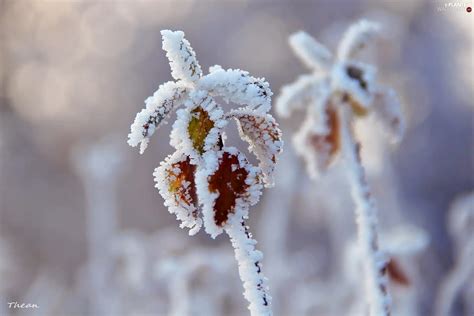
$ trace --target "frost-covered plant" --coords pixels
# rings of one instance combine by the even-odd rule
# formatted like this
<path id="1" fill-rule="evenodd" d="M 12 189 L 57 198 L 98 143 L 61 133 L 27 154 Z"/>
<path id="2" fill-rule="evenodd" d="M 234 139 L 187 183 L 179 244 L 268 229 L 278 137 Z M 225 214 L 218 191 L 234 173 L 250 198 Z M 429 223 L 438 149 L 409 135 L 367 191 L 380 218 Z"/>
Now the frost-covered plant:
<path id="1" fill-rule="evenodd" d="M 250 303 L 249 308 L 252 315 L 271 315 L 270 298 L 261 269 L 262 253 L 254 249 L 256 243 L 243 220 L 248 218 L 249 207 L 257 203 L 263 187 L 273 186 L 272 174 L 278 157 L 282 149 L 281 132 L 273 117 L 269 113 L 272 93 L 267 82 L 262 78 L 252 77 L 248 72 L 231 69 L 225 70 L 218 66 L 210 67 L 210 74 L 204 75 L 189 42 L 185 39 L 183 31 L 162 31 L 163 47 L 169 60 L 174 81 L 163 83 L 154 94 L 145 101 L 146 106 L 136 117 L 131 127 L 128 143 L 132 146 L 140 145 L 141 154 L 146 149 L 150 137 L 164 120 L 179 106 L 184 105 L 177 113 L 177 119 L 173 125 L 170 144 L 176 149 L 175 153 L 167 157 L 154 172 L 156 185 L 170 212 L 175 214 L 182 227 L 190 228 L 189 235 L 195 235 L 204 224 L 206 232 L 214 238 L 225 231 L 230 237 L 239 266 L 239 272 L 244 284 L 244 296 Z M 230 119 L 236 120 L 241 138 L 249 143 L 249 150 L 255 154 L 259 161 L 258 167 L 250 164 L 244 154 L 234 147 L 226 147 L 224 129 Z M 221 97 L 225 102 L 245 106 L 225 113 L 214 97 Z"/>
<path id="2" fill-rule="evenodd" d="M 302 75 L 293 83 L 283 87 L 276 105 L 278 114 L 287 118 L 294 109 L 306 108 L 307 116 L 301 128 L 294 137 L 294 144 L 297 152 L 306 160 L 308 172 L 314 179 L 328 168 L 341 152 L 346 162 L 348 177 L 352 191 L 352 196 L 356 205 L 356 218 L 358 227 L 359 245 L 363 252 L 367 289 L 367 294 L 371 315 L 390 315 L 390 299 L 387 290 L 387 280 L 386 276 L 387 258 L 379 249 L 378 243 L 376 206 L 367 182 L 360 156 L 360 146 L 353 135 L 352 124 L 356 118 L 363 117 L 372 112 L 376 114 L 381 122 L 390 130 L 395 138 L 400 138 L 404 132 L 399 101 L 392 89 L 379 85 L 375 81 L 375 67 L 355 60 L 354 56 L 371 42 L 379 30 L 379 25 L 362 19 L 350 27 L 344 35 L 339 45 L 335 56 L 325 47 L 305 32 L 301 31 L 290 36 L 289 43 L 297 56 L 312 70 L 311 74 Z"/>

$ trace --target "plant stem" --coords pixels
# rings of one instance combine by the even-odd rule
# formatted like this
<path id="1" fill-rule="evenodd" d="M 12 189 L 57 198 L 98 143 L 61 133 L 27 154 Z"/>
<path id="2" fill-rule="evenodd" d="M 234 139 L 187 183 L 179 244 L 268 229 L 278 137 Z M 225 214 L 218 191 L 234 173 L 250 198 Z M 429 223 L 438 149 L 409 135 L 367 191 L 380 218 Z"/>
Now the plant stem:
<path id="1" fill-rule="evenodd" d="M 261 252 L 255 249 L 256 240 L 254 240 L 243 220 L 239 223 L 237 220 L 226 228 L 226 232 L 229 236 L 235 252 L 235 257 L 238 263 L 240 277 L 243 282 L 244 292 L 244 296 L 250 304 L 248 307 L 252 316 L 272 316 L 271 303 L 271 298 L 268 293 L 268 288 L 265 283 L 266 279 L 263 275 L 260 262 L 263 256 Z"/>
<path id="2" fill-rule="evenodd" d="M 384 255 L 378 248 L 377 213 L 375 202 L 370 190 L 360 156 L 360 146 L 355 140 L 351 128 L 351 122 L 348 110 L 344 105 L 338 109 L 341 120 L 341 133 L 343 154 L 347 165 L 348 174 L 348 178 L 351 188 L 352 197 L 356 205 L 355 212 L 358 235 L 358 240 L 362 255 L 362 261 L 365 272 L 366 290 L 371 316 L 386 316 L 390 315 L 390 297 L 388 293 L 387 286 L 386 266 L 387 261 Z"/>

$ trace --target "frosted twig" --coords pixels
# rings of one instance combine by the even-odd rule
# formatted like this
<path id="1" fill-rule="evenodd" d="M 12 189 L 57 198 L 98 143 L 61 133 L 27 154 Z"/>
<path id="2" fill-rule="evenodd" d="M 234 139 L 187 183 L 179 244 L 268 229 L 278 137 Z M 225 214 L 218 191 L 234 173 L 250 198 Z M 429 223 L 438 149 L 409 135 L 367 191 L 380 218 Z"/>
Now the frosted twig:
<path id="1" fill-rule="evenodd" d="M 343 37 L 338 47 L 337 51 L 338 59 L 342 60 L 346 60 L 353 57 L 357 53 L 368 45 L 376 36 L 379 31 L 379 25 L 370 21 L 365 20 L 361 20 L 352 25 L 346 32 Z"/>
<path id="2" fill-rule="evenodd" d="M 367 285 L 367 297 L 371 316 L 390 315 L 390 299 L 387 291 L 386 268 L 387 261 L 378 247 L 376 206 L 367 183 L 365 172 L 360 159 L 359 146 L 352 133 L 351 126 L 354 119 L 376 112 L 380 120 L 396 138 L 401 138 L 403 126 L 400 104 L 393 91 L 385 87 L 377 85 L 375 79 L 376 70 L 374 66 L 353 60 L 354 56 L 372 40 L 379 28 L 377 24 L 363 20 L 350 27 L 341 40 L 336 57 L 332 57 L 325 47 L 305 33 L 299 32 L 290 37 L 289 43 L 303 63 L 312 70 L 311 74 L 302 76 L 294 83 L 283 87 L 277 102 L 277 112 L 286 118 L 294 110 L 307 106 L 307 116 L 299 131 L 293 137 L 296 152 L 305 159 L 309 175 L 314 179 L 327 170 L 340 155 L 345 159 L 354 202 L 356 206 L 356 217 L 360 247 L 363 252 L 364 263 Z"/>
<path id="3" fill-rule="evenodd" d="M 225 231 L 231 236 L 245 290 L 245 297 L 249 302 L 251 315 L 271 315 L 270 298 L 264 285 L 260 265 L 261 253 L 253 249 L 254 242 L 246 230 L 243 236 L 235 226 L 237 220 L 239 227 L 248 216 L 249 208 L 258 202 L 263 188 L 272 186 L 274 167 L 282 150 L 281 132 L 273 117 L 269 113 L 272 93 L 265 79 L 252 77 L 248 72 L 236 69 L 223 70 L 220 66 L 211 66 L 209 75 L 203 75 L 195 54 L 182 32 L 162 31 L 164 48 L 171 65 L 172 75 L 177 81 L 163 84 L 153 98 L 146 102 L 146 108 L 139 113 L 131 127 L 128 143 L 132 146 L 141 145 L 141 153 L 146 148 L 149 138 L 161 121 L 180 105 L 184 104 L 184 108 L 178 110 L 176 120 L 173 125 L 170 144 L 176 149 L 175 153 L 168 156 L 154 172 L 156 186 L 163 198 L 170 213 L 174 213 L 183 227 L 190 228 L 189 235 L 195 235 L 203 225 L 206 232 L 213 238 Z M 251 165 L 245 155 L 236 148 L 226 146 L 224 128 L 230 119 L 236 119 L 241 138 L 249 144 L 249 149 L 259 161 L 259 167 Z M 245 106 L 225 113 L 213 97 L 222 97 L 225 101 Z M 255 269 L 248 268 L 249 262 L 255 265 Z M 256 278 L 261 281 L 253 282 Z"/>
<path id="4" fill-rule="evenodd" d="M 327 48 L 305 32 L 300 31 L 290 36 L 289 41 L 290 46 L 298 57 L 302 60 L 305 65 L 311 68 L 318 69 L 318 68 L 326 70 L 330 67 L 332 56 L 331 52 Z"/>
<path id="5" fill-rule="evenodd" d="M 231 240 L 239 266 L 239 271 L 240 277 L 243 281 L 245 298 L 250 302 L 249 309 L 252 315 L 273 315 L 270 306 L 271 302 L 271 298 L 268 293 L 268 288 L 266 284 L 266 278 L 263 276 L 261 262 L 263 256 L 261 252 L 254 249 L 257 242 L 253 239 L 248 227 L 243 220 L 239 223 L 236 219 L 230 227 L 226 228 L 226 232 L 229 236 Z"/>
<path id="6" fill-rule="evenodd" d="M 386 269 L 387 259 L 383 252 L 379 251 L 378 240 L 376 206 L 366 179 L 365 172 L 360 159 L 360 146 L 353 138 L 350 126 L 349 114 L 346 109 L 340 108 L 342 148 L 347 167 L 349 181 L 351 188 L 351 193 L 356 206 L 355 212 L 358 229 L 358 234 L 359 244 L 364 259 L 363 264 L 365 272 L 367 292 L 369 296 L 370 315 L 390 315 L 390 299 L 388 295 Z"/>

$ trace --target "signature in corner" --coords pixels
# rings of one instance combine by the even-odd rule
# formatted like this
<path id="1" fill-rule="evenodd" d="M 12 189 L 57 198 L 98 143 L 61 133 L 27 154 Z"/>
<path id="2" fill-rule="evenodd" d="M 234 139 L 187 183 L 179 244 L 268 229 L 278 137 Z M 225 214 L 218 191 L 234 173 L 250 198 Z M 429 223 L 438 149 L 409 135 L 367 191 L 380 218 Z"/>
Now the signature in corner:
<path id="1" fill-rule="evenodd" d="M 19 309 L 40 308 L 39 307 L 37 304 L 25 303 L 19 303 L 15 301 L 11 302 L 8 302 L 8 308 Z"/>

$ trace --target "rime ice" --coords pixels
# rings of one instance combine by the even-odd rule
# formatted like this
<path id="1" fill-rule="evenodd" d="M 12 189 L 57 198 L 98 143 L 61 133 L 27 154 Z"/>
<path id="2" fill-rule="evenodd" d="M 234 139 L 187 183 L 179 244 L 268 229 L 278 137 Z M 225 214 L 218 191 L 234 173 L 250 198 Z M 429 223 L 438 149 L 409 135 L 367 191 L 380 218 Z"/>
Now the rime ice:
<path id="1" fill-rule="evenodd" d="M 351 114 L 356 117 L 361 117 L 373 112 L 378 118 L 380 122 L 395 141 L 401 139 L 404 131 L 404 126 L 400 103 L 393 90 L 376 83 L 376 68 L 372 65 L 354 60 L 357 53 L 372 42 L 379 31 L 379 25 L 365 20 L 353 24 L 344 35 L 339 45 L 335 56 L 322 44 L 305 32 L 300 31 L 290 36 L 289 43 L 295 53 L 313 73 L 300 76 L 294 83 L 283 86 L 276 103 L 277 113 L 283 117 L 288 117 L 295 110 L 307 108 L 307 119 L 300 130 L 294 138 L 294 143 L 296 150 L 306 161 L 309 174 L 315 178 L 327 169 L 337 156 L 337 152 L 331 152 L 337 145 L 338 140 L 330 136 L 335 133 L 330 125 L 328 112 L 335 111 L 339 104 L 346 105 L 352 109 Z"/>
<path id="2" fill-rule="evenodd" d="M 138 113 L 131 127 L 128 143 L 133 147 L 140 145 L 140 153 L 143 153 L 156 129 L 179 107 L 170 138 L 170 144 L 177 150 L 163 161 L 153 174 L 157 188 L 164 199 L 170 213 L 175 214 L 182 228 L 189 228 L 189 234 L 194 235 L 204 226 L 206 232 L 213 238 L 225 231 L 230 237 L 239 266 L 239 272 L 244 285 L 244 296 L 250 303 L 249 308 L 251 315 L 271 315 L 271 300 L 261 269 L 262 253 L 254 249 L 255 242 L 243 221 L 249 217 L 249 208 L 258 202 L 264 186 L 270 188 L 273 184 L 273 173 L 282 148 L 281 132 L 274 118 L 269 114 L 272 92 L 265 79 L 251 76 L 248 72 L 237 69 L 224 70 L 221 66 L 211 66 L 209 74 L 203 75 L 195 53 L 183 32 L 163 30 L 163 46 L 170 63 L 172 77 L 176 80 L 165 83 L 150 97 L 145 102 L 145 108 Z M 259 166 L 253 166 L 241 151 L 224 143 L 226 139 L 223 129 L 231 119 L 236 119 L 241 138 L 249 143 L 249 152 L 254 153 L 259 161 Z M 226 102 L 231 102 L 243 107 L 225 113 L 213 97 L 220 97 Z"/>
<path id="3" fill-rule="evenodd" d="M 307 67 L 311 69 L 313 73 L 300 76 L 294 83 L 284 86 L 277 101 L 277 112 L 287 118 L 294 110 L 306 108 L 307 116 L 299 131 L 293 137 L 296 152 L 305 159 L 309 175 L 315 179 L 322 173 L 341 155 L 344 159 L 353 200 L 355 204 L 355 214 L 358 231 L 359 247 L 362 254 L 366 286 L 366 294 L 371 316 L 390 316 L 390 298 L 388 294 L 386 273 L 388 262 L 385 253 L 378 249 L 377 217 L 376 206 L 366 179 L 365 172 L 360 157 L 360 145 L 354 138 L 352 127 L 354 119 L 373 113 L 378 116 L 379 120 L 397 141 L 403 135 L 403 124 L 400 105 L 393 90 L 377 84 L 376 79 L 376 70 L 374 66 L 354 60 L 356 54 L 372 42 L 379 30 L 379 25 L 363 20 L 349 27 L 339 44 L 336 54 L 332 56 L 329 50 L 309 35 L 301 31 L 290 36 L 289 43 L 295 53 Z"/>

